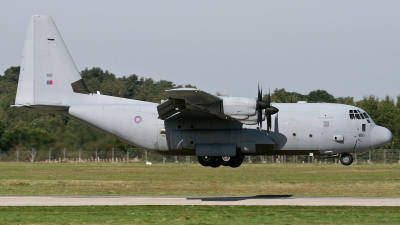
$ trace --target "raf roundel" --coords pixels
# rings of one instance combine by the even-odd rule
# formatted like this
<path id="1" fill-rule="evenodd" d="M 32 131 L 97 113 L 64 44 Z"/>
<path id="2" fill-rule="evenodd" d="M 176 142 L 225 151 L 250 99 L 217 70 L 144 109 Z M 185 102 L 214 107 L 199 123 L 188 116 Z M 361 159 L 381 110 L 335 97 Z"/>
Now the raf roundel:
<path id="1" fill-rule="evenodd" d="M 134 119 L 135 123 L 140 123 L 142 120 L 143 119 L 139 116 L 136 116 Z"/>

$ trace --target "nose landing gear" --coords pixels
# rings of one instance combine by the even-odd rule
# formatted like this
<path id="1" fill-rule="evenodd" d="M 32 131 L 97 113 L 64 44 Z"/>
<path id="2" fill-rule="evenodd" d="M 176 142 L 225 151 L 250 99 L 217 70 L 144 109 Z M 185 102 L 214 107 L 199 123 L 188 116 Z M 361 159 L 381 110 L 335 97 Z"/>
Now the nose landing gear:
<path id="1" fill-rule="evenodd" d="M 342 163 L 342 165 L 348 166 L 352 164 L 353 160 L 353 156 L 351 154 L 347 153 L 343 153 L 342 155 L 341 153 L 339 160 L 340 158 L 340 162 Z"/>

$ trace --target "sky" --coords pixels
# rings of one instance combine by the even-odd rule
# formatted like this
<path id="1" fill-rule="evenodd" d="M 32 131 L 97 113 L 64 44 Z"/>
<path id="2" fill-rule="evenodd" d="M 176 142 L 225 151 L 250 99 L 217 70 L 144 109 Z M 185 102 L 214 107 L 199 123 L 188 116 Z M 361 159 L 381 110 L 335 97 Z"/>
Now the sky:
<path id="1" fill-rule="evenodd" d="M 400 93 L 399 83 L 400 75 L 400 1 L 343 0 L 325 1 L 315 0 L 271 1 L 267 0 L 257 1 L 213 0 L 191 1 L 187 0 L 153 1 L 115 0 L 111 1 L 101 0 L 2 0 L 1 6 L 0 23 L 1 36 L 0 43 L 0 75 L 9 67 L 20 65 L 28 20 L 32 15 L 43 14 L 52 16 L 79 70 L 87 68 L 98 67 L 113 73 L 118 77 L 135 74 L 141 77 L 171 81 L 176 84 L 192 84 L 204 91 L 214 94 L 218 92 L 230 96 L 256 98 L 258 82 L 265 92 L 269 89 L 283 88 L 287 91 L 307 94 L 311 91 L 319 89 L 325 90 L 335 97 L 352 97 L 356 100 L 360 100 L 365 96 L 374 95 L 382 99 L 387 95 L 395 99 Z"/>

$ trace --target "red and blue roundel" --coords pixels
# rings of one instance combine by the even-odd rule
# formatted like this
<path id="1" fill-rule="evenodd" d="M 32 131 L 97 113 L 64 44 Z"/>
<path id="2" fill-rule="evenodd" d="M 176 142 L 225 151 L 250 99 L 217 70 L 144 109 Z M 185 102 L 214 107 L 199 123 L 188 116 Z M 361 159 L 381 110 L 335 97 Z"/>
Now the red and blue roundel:
<path id="1" fill-rule="evenodd" d="M 142 120 L 143 119 L 139 116 L 136 116 L 134 119 L 135 123 L 140 123 Z"/>

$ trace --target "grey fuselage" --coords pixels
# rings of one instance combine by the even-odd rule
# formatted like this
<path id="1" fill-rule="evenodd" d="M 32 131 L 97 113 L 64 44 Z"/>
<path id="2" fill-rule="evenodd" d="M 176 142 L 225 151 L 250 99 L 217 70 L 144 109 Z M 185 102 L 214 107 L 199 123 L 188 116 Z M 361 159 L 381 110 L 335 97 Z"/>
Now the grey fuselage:
<path id="1" fill-rule="evenodd" d="M 256 125 L 244 125 L 236 121 L 232 121 L 206 115 L 200 115 L 196 117 L 186 117 L 178 114 L 165 120 L 158 119 L 158 113 L 156 108 L 158 104 L 95 94 L 85 95 L 86 101 L 69 107 L 68 114 L 73 117 L 113 135 L 120 140 L 144 149 L 153 150 L 166 155 L 196 155 L 196 145 L 207 144 L 234 144 L 237 150 L 236 155 L 283 155 L 287 154 L 300 155 L 312 153 L 319 155 L 328 155 L 346 152 L 360 152 L 375 148 L 387 142 L 387 129 L 376 125 L 371 118 L 350 118 L 350 110 L 365 113 L 365 111 L 357 107 L 348 105 L 324 103 L 273 103 L 275 107 L 279 108 L 280 112 L 272 116 L 272 129 L 269 134 L 264 130 L 260 131 Z M 247 149 L 243 147 L 243 143 L 267 143 L 266 147 Z"/>

